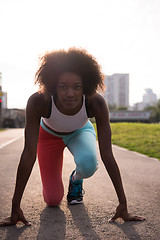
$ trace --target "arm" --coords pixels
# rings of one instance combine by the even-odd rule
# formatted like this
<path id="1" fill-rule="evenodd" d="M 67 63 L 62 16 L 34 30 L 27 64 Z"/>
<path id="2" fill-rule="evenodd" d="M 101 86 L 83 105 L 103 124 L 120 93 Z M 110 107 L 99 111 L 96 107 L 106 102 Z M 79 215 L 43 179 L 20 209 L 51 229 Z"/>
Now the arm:
<path id="1" fill-rule="evenodd" d="M 39 131 L 39 127 L 41 114 L 38 106 L 37 95 L 35 94 L 33 95 L 32 95 L 28 101 L 26 111 L 26 117 L 25 138 L 25 142 L 24 149 L 21 156 L 17 172 L 16 183 L 15 189 L 12 201 L 12 208 L 11 217 L 0 223 L 0 226 L 9 225 L 15 225 L 18 221 L 22 221 L 25 225 L 30 225 L 30 223 L 26 220 L 20 207 L 20 203 L 22 198 L 23 193 L 30 175 L 36 159 L 37 147 Z"/>
<path id="2" fill-rule="evenodd" d="M 117 164 L 113 155 L 111 141 L 111 130 L 109 120 L 109 114 L 106 102 L 103 97 L 98 94 L 92 99 L 91 109 L 96 121 L 99 147 L 101 158 L 109 175 L 111 179 L 117 194 L 119 202 L 119 206 L 117 208 L 116 213 L 112 219 L 111 218 L 110 222 L 116 221 L 115 220 L 120 217 L 125 221 L 134 220 L 144 220 L 144 218 L 136 217 L 130 215 L 127 210 L 127 202 L 123 187 L 122 181 L 119 169 Z"/>

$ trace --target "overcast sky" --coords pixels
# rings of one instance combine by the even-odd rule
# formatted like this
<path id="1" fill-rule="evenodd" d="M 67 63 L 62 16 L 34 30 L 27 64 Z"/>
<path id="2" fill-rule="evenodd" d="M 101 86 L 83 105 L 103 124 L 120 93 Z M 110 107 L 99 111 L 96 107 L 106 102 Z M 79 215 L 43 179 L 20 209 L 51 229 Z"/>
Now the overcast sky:
<path id="1" fill-rule="evenodd" d="M 0 0 L 0 72 L 2 72 L 3 90 L 8 92 L 8 108 L 16 107 L 25 108 L 28 97 L 38 89 L 34 85 L 34 75 L 38 66 L 38 57 L 46 51 L 56 49 L 64 48 L 66 49 L 73 46 L 87 49 L 90 53 L 94 55 L 102 66 L 103 71 L 107 75 L 118 73 L 129 73 L 130 77 L 130 104 L 141 101 L 146 88 L 151 88 L 160 98 L 160 0 L 43 0 Z"/>

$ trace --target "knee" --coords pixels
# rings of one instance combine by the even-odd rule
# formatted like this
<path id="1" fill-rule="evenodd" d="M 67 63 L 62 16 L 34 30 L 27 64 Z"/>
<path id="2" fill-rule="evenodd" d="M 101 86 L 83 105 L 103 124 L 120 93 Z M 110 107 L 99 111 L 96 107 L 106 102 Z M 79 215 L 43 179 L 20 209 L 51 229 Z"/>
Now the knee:
<path id="1" fill-rule="evenodd" d="M 83 177 L 84 178 L 88 178 L 92 176 L 98 168 L 98 166 L 97 157 L 93 154 L 85 154 L 85 156 L 82 156 L 80 162 L 79 160 L 80 164 L 79 163 L 77 167 L 79 168 L 78 169 Z"/>
<path id="2" fill-rule="evenodd" d="M 59 205 L 62 200 L 62 199 L 64 195 L 64 189 L 61 189 L 61 192 L 60 189 L 56 191 L 53 191 L 53 188 L 50 192 L 49 190 L 46 194 L 43 190 L 43 194 L 44 200 L 47 204 L 47 205 L 51 207 L 55 207 Z"/>
<path id="3" fill-rule="evenodd" d="M 59 205 L 62 200 L 63 196 L 64 195 L 60 196 L 54 196 L 56 195 L 47 197 L 45 195 L 44 200 L 46 202 L 48 206 L 53 207 L 55 207 Z"/>

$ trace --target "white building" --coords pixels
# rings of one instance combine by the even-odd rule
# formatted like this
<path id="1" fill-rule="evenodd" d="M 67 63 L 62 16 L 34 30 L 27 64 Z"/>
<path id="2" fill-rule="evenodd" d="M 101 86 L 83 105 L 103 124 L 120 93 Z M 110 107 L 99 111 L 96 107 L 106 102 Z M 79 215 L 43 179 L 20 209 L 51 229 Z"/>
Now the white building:
<path id="1" fill-rule="evenodd" d="M 156 94 L 154 93 L 153 93 L 152 89 L 148 88 L 146 89 L 145 90 L 145 94 L 143 96 L 143 102 L 144 104 L 149 106 L 150 105 L 155 105 L 157 103 L 158 99 Z"/>
<path id="2" fill-rule="evenodd" d="M 158 101 L 157 95 L 154 93 L 153 93 L 152 89 L 148 88 L 146 89 L 145 90 L 145 95 L 144 93 L 143 98 L 142 102 L 141 102 L 134 104 L 134 108 L 135 110 L 139 110 L 139 111 L 143 110 L 147 107 L 149 106 L 153 106 L 156 105 L 156 104 Z"/>
<path id="3" fill-rule="evenodd" d="M 106 90 L 104 96 L 106 99 L 108 104 L 111 105 L 115 105 L 118 107 L 127 107 L 128 109 L 129 103 L 129 74 L 114 74 L 112 75 L 107 75 L 105 76 L 105 80 Z"/>
<path id="4" fill-rule="evenodd" d="M 0 97 L 2 101 L 1 105 L 2 103 L 2 106 L 3 110 L 5 108 L 7 108 L 7 92 L 3 92 L 2 89 L 2 74 L 0 71 Z"/>

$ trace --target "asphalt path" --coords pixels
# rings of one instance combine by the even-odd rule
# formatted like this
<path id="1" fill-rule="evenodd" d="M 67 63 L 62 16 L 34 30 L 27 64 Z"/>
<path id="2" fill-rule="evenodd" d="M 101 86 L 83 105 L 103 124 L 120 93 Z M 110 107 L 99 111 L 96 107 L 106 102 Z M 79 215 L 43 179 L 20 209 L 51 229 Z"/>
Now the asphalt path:
<path id="1" fill-rule="evenodd" d="M 127 198 L 129 212 L 136 215 L 145 216 L 146 220 L 142 222 L 129 222 L 125 223 L 121 220 L 116 221 L 116 223 L 109 223 L 108 219 L 112 217 L 118 203 L 116 195 L 112 184 L 105 169 L 98 153 L 99 168 L 95 174 L 90 179 L 84 180 L 84 186 L 85 192 L 84 199 L 84 203 L 79 205 L 69 206 L 67 204 L 66 198 L 68 186 L 68 179 L 70 174 L 75 167 L 73 158 L 69 151 L 65 150 L 64 156 L 63 177 L 65 194 L 60 206 L 55 208 L 47 207 L 42 196 L 42 189 L 40 175 L 37 160 L 36 162 L 22 199 L 22 208 L 26 217 L 32 224 L 29 228 L 20 224 L 16 226 L 0 228 L 0 239 L 5 240 L 19 240 L 27 239 L 32 240 L 36 239 L 41 240 L 61 240 L 66 239 L 89 240 L 110 239 L 108 240 L 124 239 L 147 240 L 147 239 L 156 240 L 160 239 L 160 161 L 114 146 L 113 151 L 120 169 Z M 24 143 L 23 138 L 23 129 L 14 129 L 4 132 L 0 132 L 0 219 L 4 219 L 10 215 L 11 203 L 15 182 L 17 167 Z"/>

